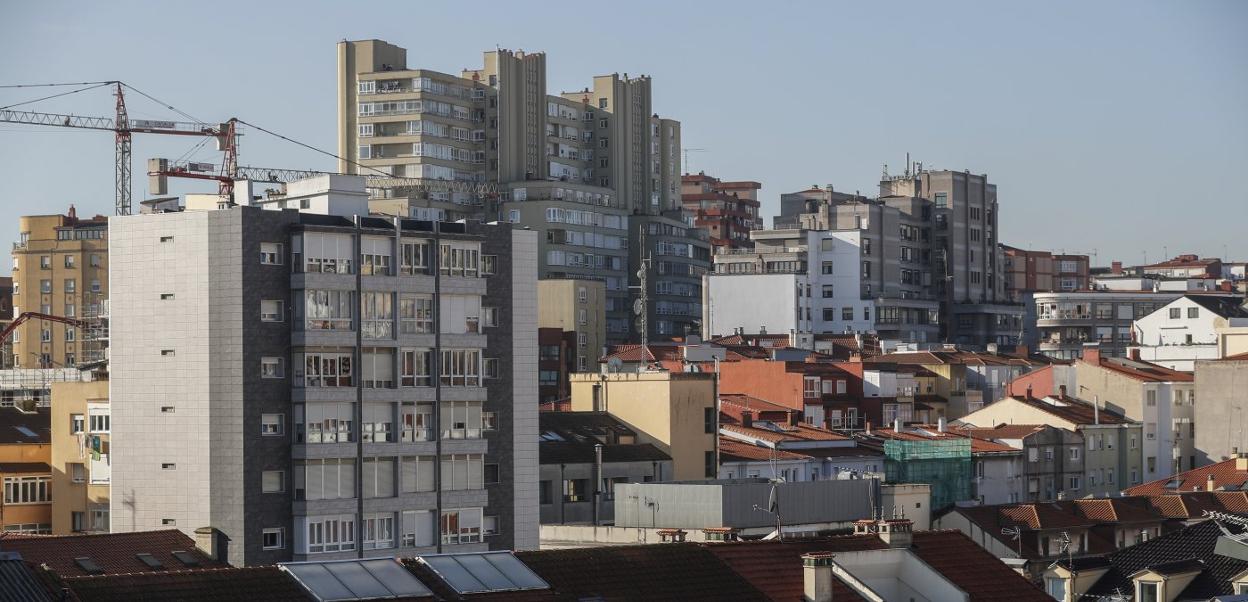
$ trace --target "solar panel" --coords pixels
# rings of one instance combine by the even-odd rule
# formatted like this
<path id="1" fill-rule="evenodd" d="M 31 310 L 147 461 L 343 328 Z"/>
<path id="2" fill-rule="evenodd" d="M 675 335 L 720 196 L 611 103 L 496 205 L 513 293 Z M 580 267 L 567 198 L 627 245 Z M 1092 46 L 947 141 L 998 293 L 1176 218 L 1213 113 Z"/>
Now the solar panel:
<path id="1" fill-rule="evenodd" d="M 546 589 L 550 586 L 510 552 L 500 551 L 498 552 L 449 554 L 424 556 L 419 558 L 458 594 L 466 594 L 499 591 L 512 591 L 530 589 Z"/>
<path id="2" fill-rule="evenodd" d="M 322 602 L 428 596 L 432 594 L 431 590 L 393 559 L 379 558 L 375 559 L 286 563 L 279 566 L 290 573 L 313 597 Z"/>

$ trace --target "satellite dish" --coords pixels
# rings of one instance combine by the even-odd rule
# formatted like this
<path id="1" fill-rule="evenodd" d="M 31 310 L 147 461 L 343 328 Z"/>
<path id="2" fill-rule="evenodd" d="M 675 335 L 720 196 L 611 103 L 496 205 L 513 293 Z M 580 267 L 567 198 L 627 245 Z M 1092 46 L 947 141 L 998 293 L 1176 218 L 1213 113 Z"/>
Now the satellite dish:
<path id="1" fill-rule="evenodd" d="M 622 371 L 623 367 L 623 361 L 618 357 L 611 357 L 607 362 L 608 372 L 613 373 L 617 373 Z"/>
<path id="2" fill-rule="evenodd" d="M 645 304 L 641 298 L 635 300 L 633 307 L 634 314 L 639 316 L 643 314 L 645 310 Z"/>

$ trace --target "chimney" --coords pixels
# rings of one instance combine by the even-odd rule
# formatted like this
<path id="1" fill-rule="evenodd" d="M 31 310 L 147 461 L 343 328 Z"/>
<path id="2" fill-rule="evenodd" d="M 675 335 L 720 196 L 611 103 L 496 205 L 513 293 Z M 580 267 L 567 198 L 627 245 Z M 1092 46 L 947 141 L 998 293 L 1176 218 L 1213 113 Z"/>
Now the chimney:
<path id="1" fill-rule="evenodd" d="M 893 425 L 893 429 L 895 433 L 897 433 L 901 432 L 901 422 L 899 418 L 895 418 Z"/>
<path id="2" fill-rule="evenodd" d="M 70 223 L 76 222 L 76 208 L 72 203 L 69 208 L 67 216 Z"/>
<path id="3" fill-rule="evenodd" d="M 228 539 L 223 532 L 214 527 L 203 527 L 195 529 L 194 537 L 196 546 L 202 553 L 215 560 L 223 562 L 228 562 Z"/>
<path id="4" fill-rule="evenodd" d="M 1140 349 L 1137 347 L 1133 347 L 1129 349 L 1129 357 L 1131 360 L 1140 361 Z"/>
<path id="5" fill-rule="evenodd" d="M 998 353 L 998 346 L 996 342 L 986 344 L 987 353 L 995 355 Z"/>
<path id="6" fill-rule="evenodd" d="M 1085 362 L 1096 365 L 1100 365 L 1100 351 L 1098 346 L 1094 343 L 1090 344 L 1085 344 L 1082 350 L 1082 360 Z"/>
<path id="7" fill-rule="evenodd" d="M 888 519 L 879 521 L 878 534 L 881 540 L 888 545 L 889 548 L 900 549 L 911 547 L 913 522 L 911 520 L 902 518 L 903 519 Z"/>
<path id="8" fill-rule="evenodd" d="M 1028 399 L 1029 400 L 1033 398 L 1033 391 L 1032 386 L 1029 382 L 1025 393 L 1026 399 Z"/>
<path id="9" fill-rule="evenodd" d="M 1111 265 L 1111 270 L 1112 274 L 1119 275 L 1123 274 L 1123 266 L 1121 261 L 1114 261 Z"/>
<path id="10" fill-rule="evenodd" d="M 741 422 L 744 427 L 752 427 L 753 423 L 753 412 L 749 410 L 743 410 L 741 413 Z"/>
<path id="11" fill-rule="evenodd" d="M 802 414 L 796 411 L 790 411 L 788 414 L 789 418 L 788 422 L 789 426 L 798 426 L 802 421 Z"/>
<path id="12" fill-rule="evenodd" d="M 1215 477 L 1213 473 L 1207 475 L 1206 491 L 1215 491 L 1217 486 Z"/>
<path id="13" fill-rule="evenodd" d="M 939 417 L 937 425 L 938 428 L 938 432 L 942 433 L 946 432 L 946 423 L 944 417 Z"/>
<path id="14" fill-rule="evenodd" d="M 1026 357 L 1030 354 L 1029 348 L 1025 345 L 1016 345 L 1014 352 L 1018 355 Z"/>
<path id="15" fill-rule="evenodd" d="M 1238 452 L 1235 458 L 1235 469 L 1237 472 L 1244 471 L 1248 471 L 1248 452 Z"/>
<path id="16" fill-rule="evenodd" d="M 872 424 L 869 420 L 865 422 L 864 430 L 864 434 L 870 436 L 872 433 Z"/>
<path id="17" fill-rule="evenodd" d="M 802 555 L 804 592 L 803 600 L 807 602 L 833 602 L 833 585 L 835 578 L 833 572 L 834 554 L 827 552 L 810 552 Z"/>
<path id="18" fill-rule="evenodd" d="M 1064 384 L 1059 386 L 1059 398 L 1062 399 L 1066 398 L 1066 387 Z"/>

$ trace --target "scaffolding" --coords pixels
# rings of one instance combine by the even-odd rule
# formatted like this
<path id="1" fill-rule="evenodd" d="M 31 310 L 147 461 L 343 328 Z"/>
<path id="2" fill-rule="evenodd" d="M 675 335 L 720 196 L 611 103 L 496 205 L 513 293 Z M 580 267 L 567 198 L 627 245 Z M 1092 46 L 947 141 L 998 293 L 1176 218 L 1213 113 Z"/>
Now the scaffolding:
<path id="1" fill-rule="evenodd" d="M 108 358 L 109 324 L 109 308 L 108 301 L 101 293 L 89 293 L 84 296 L 85 306 L 81 320 L 83 335 L 78 365 L 82 366 L 106 362 Z"/>
<path id="2" fill-rule="evenodd" d="M 931 498 L 930 507 L 934 511 L 971 498 L 972 460 L 970 438 L 948 438 L 929 440 L 885 440 L 884 445 L 886 481 L 890 483 L 925 483 L 931 485 Z"/>

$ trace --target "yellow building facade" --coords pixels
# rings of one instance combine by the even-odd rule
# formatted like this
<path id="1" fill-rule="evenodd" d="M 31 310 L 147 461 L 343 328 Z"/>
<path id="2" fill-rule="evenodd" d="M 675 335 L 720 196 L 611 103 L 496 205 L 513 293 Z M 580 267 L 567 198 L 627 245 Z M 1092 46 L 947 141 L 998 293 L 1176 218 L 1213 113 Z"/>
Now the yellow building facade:
<path id="1" fill-rule="evenodd" d="M 51 510 L 52 533 L 108 532 L 111 469 L 109 437 L 110 429 L 109 383 L 106 379 L 97 381 L 53 383 L 51 387 L 51 466 L 52 484 L 54 495 Z"/>

